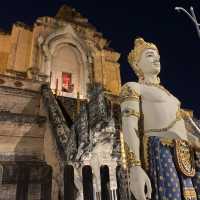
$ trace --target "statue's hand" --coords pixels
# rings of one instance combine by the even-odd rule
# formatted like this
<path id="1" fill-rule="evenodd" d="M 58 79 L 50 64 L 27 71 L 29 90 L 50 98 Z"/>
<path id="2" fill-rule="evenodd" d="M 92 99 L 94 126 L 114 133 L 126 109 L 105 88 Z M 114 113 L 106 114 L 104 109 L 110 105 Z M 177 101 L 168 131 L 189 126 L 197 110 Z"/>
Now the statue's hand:
<path id="1" fill-rule="evenodd" d="M 150 180 L 145 171 L 139 166 L 135 166 L 130 169 L 130 189 L 133 194 L 137 200 L 146 200 L 146 198 L 151 199 L 151 195 L 152 191 L 151 184 Z M 145 185 L 147 189 L 147 193 L 145 195 Z"/>

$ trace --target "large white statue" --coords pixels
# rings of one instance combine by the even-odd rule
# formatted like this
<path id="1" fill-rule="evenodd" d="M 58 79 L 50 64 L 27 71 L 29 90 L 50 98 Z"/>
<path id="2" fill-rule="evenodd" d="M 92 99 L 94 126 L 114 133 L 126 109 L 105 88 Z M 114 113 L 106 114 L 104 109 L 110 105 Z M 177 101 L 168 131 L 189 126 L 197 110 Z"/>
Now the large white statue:
<path id="1" fill-rule="evenodd" d="M 198 184 L 199 175 L 198 170 L 195 171 L 193 156 L 191 147 L 199 144 L 198 138 L 189 133 L 186 129 L 184 121 L 185 116 L 189 118 L 189 114 L 180 108 L 181 102 L 161 85 L 158 76 L 160 72 L 160 56 L 157 47 L 152 43 L 145 42 L 142 38 L 136 39 L 134 48 L 129 54 L 128 59 L 131 66 L 139 78 L 139 82 L 128 82 L 122 87 L 121 96 L 122 127 L 127 154 L 127 158 L 130 174 L 130 189 L 137 200 L 156 199 L 161 200 L 168 199 L 172 200 L 191 199 L 197 199 L 200 189 L 200 183 Z M 138 127 L 138 121 L 142 114 L 142 124 L 142 129 Z M 146 165 L 141 167 L 141 161 Z"/>

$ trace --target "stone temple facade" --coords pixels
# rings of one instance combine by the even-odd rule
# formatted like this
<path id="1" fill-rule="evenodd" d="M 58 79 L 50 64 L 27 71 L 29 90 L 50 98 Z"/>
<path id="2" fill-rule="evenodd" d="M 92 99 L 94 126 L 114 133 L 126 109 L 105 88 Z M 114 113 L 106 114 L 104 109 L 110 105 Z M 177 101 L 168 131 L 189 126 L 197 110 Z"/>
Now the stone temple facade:
<path id="1" fill-rule="evenodd" d="M 10 33 L 0 32 L 0 200 L 73 200 L 120 199 L 124 200 L 128 198 L 128 193 L 125 188 L 126 182 L 126 172 L 121 168 L 120 149 L 120 124 L 119 93 L 121 85 L 118 59 L 121 55 L 109 47 L 109 42 L 79 13 L 66 5 L 61 7 L 55 17 L 39 17 L 31 28 L 20 22 L 16 22 L 13 26 Z"/>

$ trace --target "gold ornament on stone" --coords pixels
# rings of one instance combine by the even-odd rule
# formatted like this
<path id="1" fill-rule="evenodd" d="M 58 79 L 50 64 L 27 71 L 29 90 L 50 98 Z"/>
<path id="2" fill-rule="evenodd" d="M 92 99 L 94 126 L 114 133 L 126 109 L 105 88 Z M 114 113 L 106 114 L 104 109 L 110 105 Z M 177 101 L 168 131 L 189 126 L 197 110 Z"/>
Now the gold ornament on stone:
<path id="1" fill-rule="evenodd" d="M 130 149 L 127 143 L 125 141 L 124 146 L 125 151 L 127 162 L 127 166 L 130 168 L 136 166 L 141 166 L 141 161 L 136 159 L 136 156 L 134 152 L 130 151 Z"/>
<path id="2" fill-rule="evenodd" d="M 178 165 L 180 171 L 185 175 L 189 177 L 193 177 L 195 174 L 194 152 L 193 151 L 190 144 L 186 141 L 178 139 L 176 139 L 175 142 L 175 149 L 177 165 Z"/>
<path id="3" fill-rule="evenodd" d="M 135 101 L 139 101 L 139 95 L 140 97 L 139 93 L 129 86 L 128 85 L 124 85 L 121 90 L 120 95 L 120 99 L 121 103 L 127 101 L 131 101 L 131 100 Z"/>
<path id="4" fill-rule="evenodd" d="M 153 49 L 157 51 L 159 55 L 159 53 L 158 49 L 155 44 L 147 42 L 145 42 L 143 38 L 138 38 L 136 39 L 135 40 L 134 45 L 134 49 L 132 50 L 131 51 L 128 56 L 128 61 L 131 66 L 136 74 L 138 76 L 139 80 L 144 79 L 144 75 L 142 71 L 138 66 L 137 64 L 141 57 L 142 52 L 146 49 Z"/>
<path id="5" fill-rule="evenodd" d="M 134 116 L 138 118 L 140 117 L 140 113 L 132 109 L 127 109 L 123 111 L 122 112 L 122 116 L 127 117 Z"/>

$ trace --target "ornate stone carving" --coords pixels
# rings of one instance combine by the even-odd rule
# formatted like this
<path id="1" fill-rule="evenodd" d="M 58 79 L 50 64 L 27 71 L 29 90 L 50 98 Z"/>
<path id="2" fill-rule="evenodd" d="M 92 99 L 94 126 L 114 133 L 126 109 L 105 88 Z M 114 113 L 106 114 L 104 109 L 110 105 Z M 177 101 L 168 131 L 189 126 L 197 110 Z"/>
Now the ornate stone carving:
<path id="1" fill-rule="evenodd" d="M 70 24 L 69 24 L 64 27 L 58 29 L 49 35 L 42 44 L 42 48 L 44 53 L 45 58 L 45 62 L 43 67 L 42 67 L 45 74 L 50 77 L 50 73 L 53 80 L 54 74 L 55 73 L 51 73 L 54 70 L 53 65 L 54 57 L 58 51 L 61 47 L 66 47 L 66 48 L 70 46 L 74 48 L 77 51 L 76 60 L 79 64 L 80 79 L 79 88 L 76 88 L 82 97 L 82 98 L 86 99 L 87 97 L 87 85 L 89 82 L 89 73 L 90 69 L 87 68 L 91 67 L 88 63 L 88 55 L 90 54 L 86 45 L 83 40 L 81 40 L 74 30 Z M 51 87 L 54 88 L 56 87 L 54 82 L 51 82 Z M 75 98 L 75 93 L 74 96 Z"/>
<path id="2" fill-rule="evenodd" d="M 191 147 L 188 142 L 176 139 L 175 142 L 175 150 L 176 154 L 177 164 L 181 172 L 185 175 L 189 177 L 193 177 L 194 176 L 196 171 L 195 172 L 194 157 L 194 153 L 191 148 Z"/>
<path id="3" fill-rule="evenodd" d="M 90 96 L 90 100 L 88 104 L 88 108 L 90 124 L 90 128 L 97 131 L 101 130 L 109 121 L 110 116 L 111 118 L 110 108 L 110 104 L 108 100 L 105 95 L 104 90 L 101 84 L 96 84 L 93 89 L 89 92 Z M 102 127 L 101 125 L 102 123 Z"/>
<path id="4" fill-rule="evenodd" d="M 108 50 L 104 50 L 105 55 L 105 59 L 110 62 L 117 62 L 119 60 L 120 56 L 120 54 L 114 51 Z"/>
<path id="5" fill-rule="evenodd" d="M 81 14 L 74 9 L 66 5 L 63 5 L 59 10 L 56 15 L 55 17 L 60 20 L 69 21 L 74 21 L 78 23 L 82 23 L 86 24 L 88 23 L 88 19 L 83 17 Z"/>
<path id="6" fill-rule="evenodd" d="M 38 80 L 39 70 L 39 68 L 37 67 L 30 67 L 32 68 L 28 68 L 27 73 L 27 77 L 30 79 L 34 80 Z"/>
<path id="7" fill-rule="evenodd" d="M 67 127 L 65 119 L 59 106 L 51 90 L 47 85 L 43 85 L 42 88 L 42 93 L 44 104 L 45 104 L 49 115 L 49 119 L 52 125 L 53 130 L 55 135 L 56 140 L 58 144 L 58 147 L 60 147 L 59 151 L 61 156 L 64 160 L 69 161 L 71 160 L 73 156 L 76 151 L 76 148 L 75 143 L 76 145 L 75 139 L 75 135 L 70 133 L 70 129 Z"/>

